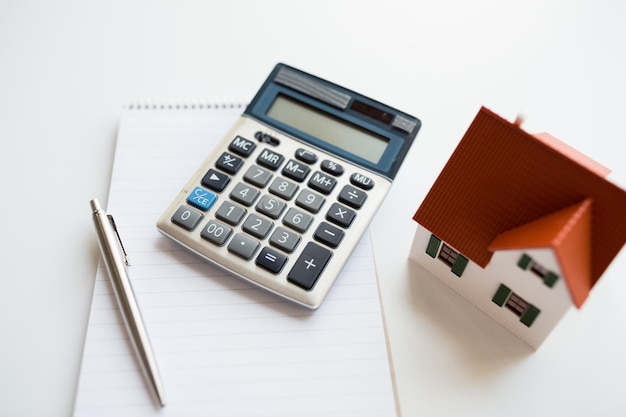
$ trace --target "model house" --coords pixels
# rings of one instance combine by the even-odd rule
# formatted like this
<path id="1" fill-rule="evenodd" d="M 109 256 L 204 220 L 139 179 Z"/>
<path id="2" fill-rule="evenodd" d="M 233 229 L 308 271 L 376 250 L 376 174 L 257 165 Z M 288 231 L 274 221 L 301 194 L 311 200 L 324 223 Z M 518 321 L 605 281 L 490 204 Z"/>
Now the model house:
<path id="1" fill-rule="evenodd" d="M 538 348 L 571 305 L 580 308 L 599 279 L 626 242 L 626 191 L 605 178 L 610 171 L 548 134 L 532 135 L 526 132 L 516 123 L 509 122 L 483 107 L 479 112 L 412 219 L 418 223 L 410 257 L 427 270 L 532 347 Z"/>

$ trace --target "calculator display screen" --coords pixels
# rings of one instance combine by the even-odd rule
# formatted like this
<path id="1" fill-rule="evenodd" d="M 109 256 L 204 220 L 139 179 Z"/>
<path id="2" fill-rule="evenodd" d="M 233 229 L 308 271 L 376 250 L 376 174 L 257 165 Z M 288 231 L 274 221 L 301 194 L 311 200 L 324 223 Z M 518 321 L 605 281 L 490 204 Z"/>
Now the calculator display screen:
<path id="1" fill-rule="evenodd" d="M 313 136 L 321 140 L 351 153 L 373 163 L 378 163 L 386 148 L 389 140 L 382 136 L 377 135 L 346 122 L 314 108 L 279 94 L 267 111 L 267 115 L 272 118 Z"/>

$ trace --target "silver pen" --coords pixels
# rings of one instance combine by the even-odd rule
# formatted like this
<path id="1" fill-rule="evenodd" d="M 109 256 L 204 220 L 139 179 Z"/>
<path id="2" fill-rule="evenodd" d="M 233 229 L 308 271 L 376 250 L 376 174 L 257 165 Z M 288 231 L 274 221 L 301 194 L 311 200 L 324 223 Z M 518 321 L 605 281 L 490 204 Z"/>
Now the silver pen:
<path id="1" fill-rule="evenodd" d="M 160 379 L 155 359 L 133 290 L 125 268 L 129 263 L 112 216 L 102 209 L 97 199 L 92 199 L 90 203 L 100 250 L 118 302 L 128 333 L 148 385 L 158 403 L 162 408 L 165 404 L 165 396 L 163 386 Z"/>

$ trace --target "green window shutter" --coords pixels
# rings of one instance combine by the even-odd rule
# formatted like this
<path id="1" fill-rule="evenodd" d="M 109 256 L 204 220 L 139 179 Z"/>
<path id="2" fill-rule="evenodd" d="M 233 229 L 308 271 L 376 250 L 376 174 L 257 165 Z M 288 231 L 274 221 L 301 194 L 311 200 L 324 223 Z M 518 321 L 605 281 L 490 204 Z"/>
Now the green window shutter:
<path id="1" fill-rule="evenodd" d="M 536 307 L 532 305 L 528 305 L 527 309 L 521 317 L 520 320 L 522 323 L 528 327 L 530 327 L 540 313 L 540 310 Z"/>
<path id="2" fill-rule="evenodd" d="M 461 277 L 462 274 L 468 263 L 468 259 L 462 255 L 458 254 L 455 262 L 451 270 L 454 274 L 460 277 Z"/>
<path id="3" fill-rule="evenodd" d="M 522 269 L 525 270 L 527 270 L 530 265 L 531 261 L 532 263 L 532 258 L 528 255 L 524 253 L 519 260 L 517 265 Z"/>
<path id="4" fill-rule="evenodd" d="M 558 280 L 559 276 L 555 273 L 551 271 L 549 272 L 548 272 L 544 278 L 544 284 L 549 287 L 552 288 Z"/>
<path id="5" fill-rule="evenodd" d="M 435 258 L 439 249 L 440 243 L 441 245 L 441 240 L 436 237 L 437 236 L 431 235 L 426 251 L 427 254 L 433 258 Z"/>
<path id="6" fill-rule="evenodd" d="M 505 303 L 511 291 L 508 287 L 502 284 L 501 284 L 492 299 L 493 302 L 499 306 L 502 307 Z"/>

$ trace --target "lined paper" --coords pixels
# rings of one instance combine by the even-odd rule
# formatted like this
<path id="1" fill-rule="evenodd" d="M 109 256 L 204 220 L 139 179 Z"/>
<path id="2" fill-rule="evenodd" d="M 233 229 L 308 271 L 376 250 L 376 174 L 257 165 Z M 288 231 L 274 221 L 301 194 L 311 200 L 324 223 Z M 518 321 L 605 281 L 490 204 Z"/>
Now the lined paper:
<path id="1" fill-rule="evenodd" d="M 120 315 L 104 265 L 98 267 L 74 411 L 74 416 L 360 416 L 394 416 L 396 410 L 369 234 L 365 235 L 321 307 L 314 312 L 289 303 L 226 274 L 181 249 L 156 231 L 156 220 L 243 110 L 240 105 L 186 107 L 132 107 L 123 110 L 119 129 L 107 210 L 113 214 L 132 265 L 129 274 L 151 341 L 165 389 L 168 404 L 163 409 L 157 408 L 142 377 Z"/>

